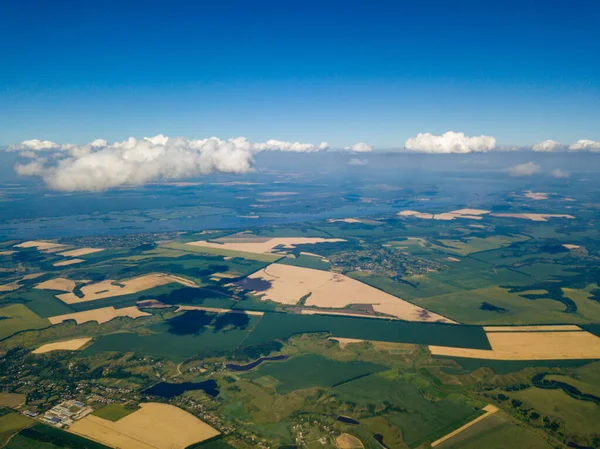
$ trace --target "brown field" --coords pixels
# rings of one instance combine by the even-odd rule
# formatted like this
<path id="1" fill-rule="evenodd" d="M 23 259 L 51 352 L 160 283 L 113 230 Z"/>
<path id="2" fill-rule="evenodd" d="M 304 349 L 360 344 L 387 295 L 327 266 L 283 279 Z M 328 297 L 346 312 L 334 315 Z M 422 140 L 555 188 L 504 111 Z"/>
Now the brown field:
<path id="1" fill-rule="evenodd" d="M 230 309 L 209 307 L 199 306 L 192 306 L 178 305 L 174 313 L 190 310 L 198 310 L 217 313 L 227 313 L 242 314 L 259 316 L 263 316 L 264 312 L 257 311 L 243 310 L 237 310 Z"/>
<path id="2" fill-rule="evenodd" d="M 128 317 L 134 319 L 139 317 L 150 316 L 151 314 L 141 311 L 136 307 L 134 306 L 117 309 L 111 306 L 92 310 L 72 313 L 60 315 L 48 318 L 48 319 L 52 325 L 59 324 L 68 320 L 75 320 L 78 324 L 82 324 L 86 322 L 95 321 L 100 324 L 110 321 L 118 317 Z"/>
<path id="3" fill-rule="evenodd" d="M 58 277 L 60 278 L 51 279 L 36 285 L 33 287 L 37 289 L 48 290 L 52 290 L 68 292 L 72 292 L 76 285 L 75 282 L 69 279 Z"/>
<path id="4" fill-rule="evenodd" d="M 58 262 L 53 264 L 54 267 L 58 267 L 67 266 L 84 262 L 86 260 L 74 258 L 76 259 L 70 259 L 63 261 Z"/>
<path id="5" fill-rule="evenodd" d="M 552 331 L 583 331 L 580 327 L 576 325 L 533 325 L 527 326 L 484 326 L 484 330 L 487 332 L 529 332 Z"/>
<path id="6" fill-rule="evenodd" d="M 20 244 L 14 245 L 15 247 L 20 248 L 35 248 L 41 251 L 55 252 L 61 249 L 66 247 L 66 245 L 51 242 L 43 241 L 27 241 Z"/>
<path id="7" fill-rule="evenodd" d="M 524 196 L 530 199 L 537 200 L 547 200 L 548 198 L 548 193 L 540 192 L 525 191 Z"/>
<path id="8" fill-rule="evenodd" d="M 77 257 L 102 251 L 105 249 L 101 248 L 90 248 L 86 247 L 59 253 L 59 255 L 67 257 Z"/>
<path id="9" fill-rule="evenodd" d="M 0 256 L 4 256 L 11 255 L 17 251 L 12 251 L 8 250 L 10 251 L 0 251 Z"/>
<path id="10" fill-rule="evenodd" d="M 341 219 L 328 219 L 327 221 L 330 223 L 340 222 L 349 223 L 362 223 L 362 221 L 358 219 L 354 218 L 345 218 Z"/>
<path id="11" fill-rule="evenodd" d="M 219 432 L 204 422 L 187 412 L 177 407 L 171 405 L 158 403 L 143 403 L 138 410 L 114 422 L 93 415 L 89 415 L 73 424 L 68 431 L 115 448 L 140 449 L 182 449 L 197 443 L 217 436 Z"/>
<path id="12" fill-rule="evenodd" d="M 347 433 L 343 433 L 336 438 L 336 442 L 337 446 L 341 449 L 360 449 L 364 448 L 364 446 L 360 439 L 354 436 Z"/>
<path id="13" fill-rule="evenodd" d="M 530 331 L 504 332 L 485 332 L 492 348 L 491 350 L 483 350 L 435 346 L 429 346 L 430 351 L 434 355 L 498 360 L 566 360 L 589 359 L 600 359 L 600 338 L 586 331 L 559 331 L 555 332 L 549 331 L 536 332 Z"/>
<path id="14" fill-rule="evenodd" d="M 246 237 L 221 239 L 219 243 L 203 241 L 189 242 L 188 245 L 211 248 L 252 253 L 272 253 L 274 248 L 281 245 L 286 249 L 293 249 L 295 245 L 302 244 L 314 244 L 324 242 L 341 242 L 346 240 L 334 238 L 327 239 L 323 238 L 285 237 L 286 238 L 257 238 L 249 236 Z"/>
<path id="15" fill-rule="evenodd" d="M 563 244 L 562 246 L 570 250 L 573 249 L 577 249 L 581 247 L 580 245 L 570 244 Z"/>
<path id="16" fill-rule="evenodd" d="M 79 297 L 72 293 L 67 293 L 55 296 L 67 304 L 72 304 L 96 300 L 106 298 L 131 294 L 174 282 L 191 287 L 198 287 L 195 283 L 179 276 L 175 276 L 162 273 L 155 273 L 121 281 L 107 280 L 100 282 L 83 286 L 81 290 L 83 297 Z"/>
<path id="17" fill-rule="evenodd" d="M 574 219 L 575 217 L 571 215 L 563 214 L 544 214 L 522 213 L 496 213 L 490 215 L 496 217 L 508 218 L 527 219 L 532 221 L 543 222 L 550 218 L 559 218 Z"/>
<path id="18" fill-rule="evenodd" d="M 272 264 L 267 267 L 249 276 L 250 279 L 260 279 L 270 282 L 270 287 L 266 290 L 254 293 L 263 294 L 262 299 L 289 305 L 295 305 L 304 296 L 311 294 L 307 299 L 305 305 L 315 307 L 334 309 L 341 309 L 356 304 L 370 304 L 376 312 L 409 321 L 428 321 L 453 322 L 446 318 L 414 305 L 408 302 L 341 274 L 294 266 L 278 264 Z"/>
<path id="19" fill-rule="evenodd" d="M 79 349 L 87 343 L 93 339 L 85 336 L 85 338 L 80 338 L 64 341 L 57 342 L 53 343 L 45 344 L 36 349 L 31 352 L 34 354 L 42 354 L 54 351 L 61 350 L 65 350 L 74 351 Z"/>
<path id="20" fill-rule="evenodd" d="M 459 428 L 437 440 L 431 443 L 431 447 L 435 447 L 458 434 L 463 431 L 486 418 L 495 413 L 499 410 L 496 406 L 489 404 L 482 409 L 486 411 L 486 413 L 479 416 L 473 420 Z"/>
<path id="21" fill-rule="evenodd" d="M 25 403 L 26 399 L 26 394 L 10 393 L 2 392 L 4 393 L 0 393 L 0 406 L 15 407 Z"/>
<path id="22" fill-rule="evenodd" d="M 8 292 L 16 290 L 20 288 L 21 284 L 17 280 L 6 284 L 0 285 L 0 292 Z"/>
<path id="23" fill-rule="evenodd" d="M 328 340 L 334 341 L 338 342 L 339 345 L 342 350 L 349 344 L 355 344 L 367 342 L 372 345 L 375 349 L 380 351 L 393 353 L 404 352 L 410 352 L 414 351 L 418 347 L 415 344 L 390 342 L 349 338 L 333 337 L 329 337 Z"/>
<path id="24" fill-rule="evenodd" d="M 482 215 L 488 214 L 491 211 L 476 209 L 460 209 L 445 213 L 437 214 L 420 212 L 409 210 L 402 211 L 397 214 L 400 216 L 412 216 L 423 219 L 445 220 L 466 219 L 473 219 L 478 220 L 482 219 Z"/>

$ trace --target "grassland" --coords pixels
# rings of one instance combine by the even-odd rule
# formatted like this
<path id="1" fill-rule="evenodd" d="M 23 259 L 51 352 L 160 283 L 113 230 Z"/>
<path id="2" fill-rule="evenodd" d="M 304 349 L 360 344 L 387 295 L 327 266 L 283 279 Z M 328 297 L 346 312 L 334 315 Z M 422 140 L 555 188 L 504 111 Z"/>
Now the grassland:
<path id="1" fill-rule="evenodd" d="M 318 355 L 311 354 L 298 357 L 295 357 L 284 362 L 262 364 L 254 375 L 259 376 L 270 376 L 278 380 L 277 392 L 281 394 L 287 394 L 295 390 L 314 387 L 330 387 L 360 377 L 384 370 L 384 366 L 372 363 L 359 361 L 341 362 L 328 359 Z"/>
<path id="2" fill-rule="evenodd" d="M 6 409 L 0 409 L 0 447 L 2 447 L 18 432 L 26 427 L 30 426 L 33 422 L 31 419 L 17 413 L 7 411 Z"/>
<path id="3" fill-rule="evenodd" d="M 13 304 L 0 308 L 0 340 L 4 339 L 18 332 L 31 329 L 40 329 L 50 326 L 50 322 L 46 319 L 40 317 L 23 304 Z"/>
<path id="4" fill-rule="evenodd" d="M 94 411 L 92 415 L 114 422 L 136 411 L 135 409 L 127 408 L 120 404 L 113 403 L 105 406 Z"/>

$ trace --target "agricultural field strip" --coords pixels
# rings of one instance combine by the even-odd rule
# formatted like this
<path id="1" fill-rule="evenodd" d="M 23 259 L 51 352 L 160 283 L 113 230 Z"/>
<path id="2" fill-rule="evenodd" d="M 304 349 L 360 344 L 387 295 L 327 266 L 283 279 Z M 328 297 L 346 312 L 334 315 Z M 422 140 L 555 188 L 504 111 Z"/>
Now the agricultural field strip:
<path id="1" fill-rule="evenodd" d="M 527 325 L 525 326 L 484 326 L 483 329 L 487 332 L 542 332 L 546 331 L 549 332 L 572 331 L 583 331 L 583 329 L 576 325 Z"/>
<path id="2" fill-rule="evenodd" d="M 119 317 L 128 317 L 133 319 L 146 316 L 151 316 L 151 314 L 140 310 L 135 306 L 133 306 L 116 309 L 112 306 L 86 311 L 77 312 L 54 316 L 47 319 L 54 325 L 70 320 L 75 320 L 77 324 L 81 324 L 92 321 L 95 321 L 99 324 L 105 323 Z"/>
<path id="3" fill-rule="evenodd" d="M 42 354 L 54 351 L 61 350 L 65 350 L 74 351 L 79 349 L 93 339 L 89 337 L 83 337 L 85 338 L 80 338 L 57 342 L 45 344 L 32 351 L 33 354 Z"/>
<path id="4" fill-rule="evenodd" d="M 192 310 L 197 310 L 215 313 L 224 313 L 243 314 L 248 315 L 263 316 L 265 312 L 248 310 L 235 309 L 231 309 L 211 307 L 197 306 L 177 305 L 176 308 L 175 313 L 177 313 Z"/>
<path id="5" fill-rule="evenodd" d="M 534 332 L 530 331 L 520 332 L 485 332 L 491 346 L 492 350 L 483 350 L 429 345 L 429 349 L 433 355 L 445 356 L 497 360 L 563 360 L 600 359 L 600 338 L 586 331 L 540 331 Z"/>
<path id="6" fill-rule="evenodd" d="M 272 254 L 276 247 L 281 246 L 286 249 L 293 249 L 296 245 L 303 244 L 330 243 L 347 241 L 343 239 L 333 238 L 307 237 L 284 237 L 262 238 L 229 238 L 218 239 L 213 242 L 203 241 L 188 242 L 187 245 L 197 246 L 205 248 L 222 249 L 233 251 L 238 251 L 259 254 Z"/>
<path id="7" fill-rule="evenodd" d="M 496 406 L 489 404 L 482 409 L 486 411 L 486 413 L 476 418 L 468 423 L 444 436 L 437 440 L 431 443 L 431 447 L 435 447 L 446 441 L 470 427 L 479 422 L 487 418 L 499 410 Z"/>

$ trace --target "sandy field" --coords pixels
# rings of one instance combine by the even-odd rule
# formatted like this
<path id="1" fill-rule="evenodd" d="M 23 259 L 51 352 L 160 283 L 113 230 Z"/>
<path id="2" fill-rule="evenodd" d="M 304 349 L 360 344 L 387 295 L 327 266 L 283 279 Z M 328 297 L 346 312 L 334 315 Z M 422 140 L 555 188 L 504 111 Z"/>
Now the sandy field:
<path id="1" fill-rule="evenodd" d="M 323 308 L 341 309 L 353 304 L 369 304 L 377 312 L 409 321 L 449 322 L 453 321 L 369 286 L 363 283 L 340 274 L 300 267 L 277 264 L 272 264 L 267 267 L 249 276 L 250 279 L 261 279 L 271 282 L 270 287 L 266 290 L 254 293 L 263 294 L 262 299 L 289 305 L 295 305 L 303 297 L 311 293 L 307 299 L 305 305 Z"/>
<path id="2" fill-rule="evenodd" d="M 33 287 L 37 289 L 48 290 L 52 290 L 68 292 L 72 292 L 76 285 L 74 281 L 64 278 L 60 278 L 51 279 L 36 285 Z"/>
<path id="3" fill-rule="evenodd" d="M 36 349 L 31 352 L 37 354 L 41 354 L 59 350 L 65 350 L 74 351 L 79 349 L 87 343 L 93 339 L 85 336 L 85 338 L 80 338 L 64 341 L 46 344 L 43 345 Z"/>
<path id="4" fill-rule="evenodd" d="M 552 331 L 582 331 L 582 328 L 576 325 L 531 325 L 529 326 L 485 326 L 483 327 L 486 332 L 529 332 Z"/>
<path id="5" fill-rule="evenodd" d="M 59 255 L 67 257 L 77 257 L 102 251 L 105 249 L 101 248 L 90 248 L 86 247 L 59 253 Z"/>
<path id="6" fill-rule="evenodd" d="M 489 404 L 482 409 L 486 411 L 486 414 L 481 415 L 459 428 L 437 440 L 431 443 L 431 447 L 435 447 L 458 434 L 470 427 L 486 418 L 495 413 L 499 410 L 496 406 Z"/>
<path id="7" fill-rule="evenodd" d="M 552 218 L 559 218 L 574 219 L 575 217 L 571 215 L 563 214 L 540 214 L 524 213 L 520 214 L 502 213 L 498 213 L 490 215 L 497 217 L 508 218 L 527 219 L 532 221 L 543 222 L 547 221 L 547 219 Z"/>
<path id="8" fill-rule="evenodd" d="M 75 258 L 77 259 L 71 259 L 63 261 L 58 262 L 53 264 L 54 267 L 58 267 L 67 266 L 80 263 L 85 262 L 85 260 Z"/>
<path id="9" fill-rule="evenodd" d="M 121 281 L 107 280 L 100 282 L 83 286 L 81 290 L 83 297 L 79 297 L 72 293 L 67 293 L 55 296 L 67 304 L 72 304 L 90 301 L 100 299 L 131 294 L 174 282 L 191 287 L 197 287 L 195 283 L 181 277 L 160 273 L 155 273 Z M 117 282 L 119 285 L 112 284 Z"/>
<path id="10" fill-rule="evenodd" d="M 482 219 L 482 216 L 491 212 L 487 210 L 473 209 L 461 209 L 439 214 L 425 213 L 414 211 L 408 210 L 399 212 L 398 215 L 401 216 L 412 216 L 423 219 L 445 220 L 466 219 L 471 219 L 478 220 Z"/>
<path id="11" fill-rule="evenodd" d="M 33 247 L 41 251 L 52 251 L 52 252 L 60 250 L 62 248 L 66 247 L 66 245 L 51 242 L 43 241 L 27 241 L 20 244 L 14 245 L 15 247 L 20 248 L 31 248 Z"/>
<path id="12" fill-rule="evenodd" d="M 233 238 L 228 238 L 226 243 L 216 243 L 204 241 L 189 242 L 188 245 L 211 248 L 254 253 L 272 253 L 274 248 L 280 245 L 287 249 L 292 249 L 295 245 L 302 244 L 314 244 L 324 242 L 343 242 L 343 239 L 331 238 L 306 238 L 302 237 L 276 238 L 262 238 L 242 237 L 237 241 Z"/>
<path id="13" fill-rule="evenodd" d="M 525 191 L 524 196 L 530 199 L 537 200 L 547 200 L 548 198 L 548 193 L 540 192 Z"/>
<path id="14" fill-rule="evenodd" d="M 347 433 L 343 433 L 336 438 L 336 442 L 337 446 L 341 449 L 360 449 L 365 448 L 361 441 L 356 437 Z"/>
<path id="15" fill-rule="evenodd" d="M 183 449 L 191 445 L 217 436 L 219 432 L 204 422 L 187 412 L 177 407 L 171 405 L 158 403 L 142 403 L 140 409 L 114 422 L 93 415 L 89 415 L 73 424 L 68 431 L 80 435 L 114 448 L 141 449 Z"/>
<path id="16" fill-rule="evenodd" d="M 87 311 L 77 312 L 50 317 L 48 319 L 52 325 L 61 323 L 68 320 L 75 320 L 79 324 L 91 321 L 95 321 L 100 324 L 110 321 L 118 317 L 129 317 L 134 319 L 139 317 L 150 316 L 151 314 L 141 311 L 135 306 L 116 309 L 113 306 L 101 308 Z"/>
<path id="17" fill-rule="evenodd" d="M 524 332 L 485 332 L 493 350 L 482 350 L 434 346 L 428 346 L 433 355 L 500 360 L 543 360 L 600 359 L 600 338 L 586 331 L 533 332 L 528 331 Z"/>
<path id="18" fill-rule="evenodd" d="M 354 218 L 345 218 L 341 219 L 328 219 L 327 221 L 330 223 L 340 222 L 349 223 L 362 223 L 362 221 L 358 219 Z"/>
<path id="19" fill-rule="evenodd" d="M 581 247 L 580 245 L 570 244 L 563 244 L 562 246 L 570 250 L 573 249 L 577 249 Z"/>
<path id="20" fill-rule="evenodd" d="M 178 305 L 174 313 L 191 310 L 199 310 L 216 313 L 227 313 L 242 314 L 259 316 L 263 316 L 264 312 L 257 311 L 243 310 L 237 310 L 221 308 L 217 308 L 200 306 L 192 306 Z"/>

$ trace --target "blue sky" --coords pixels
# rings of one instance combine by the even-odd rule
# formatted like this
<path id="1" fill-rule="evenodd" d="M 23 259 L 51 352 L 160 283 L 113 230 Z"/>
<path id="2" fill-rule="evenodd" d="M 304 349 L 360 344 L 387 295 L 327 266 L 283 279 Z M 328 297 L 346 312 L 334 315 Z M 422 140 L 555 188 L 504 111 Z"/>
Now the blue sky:
<path id="1" fill-rule="evenodd" d="M 0 19 L 0 146 L 34 138 L 80 143 L 100 138 L 110 140 L 161 134 L 200 138 L 214 135 L 225 138 L 243 135 L 256 142 L 271 138 L 307 142 L 327 141 L 336 148 L 364 140 L 378 148 L 401 147 L 406 139 L 420 132 L 442 133 L 449 130 L 496 136 L 499 144 L 525 145 L 549 138 L 567 144 L 579 139 L 600 139 L 600 3 L 596 0 L 562 1 L 427 1 L 411 2 L 243 1 L 71 1 L 21 0 L 3 3 Z"/>

